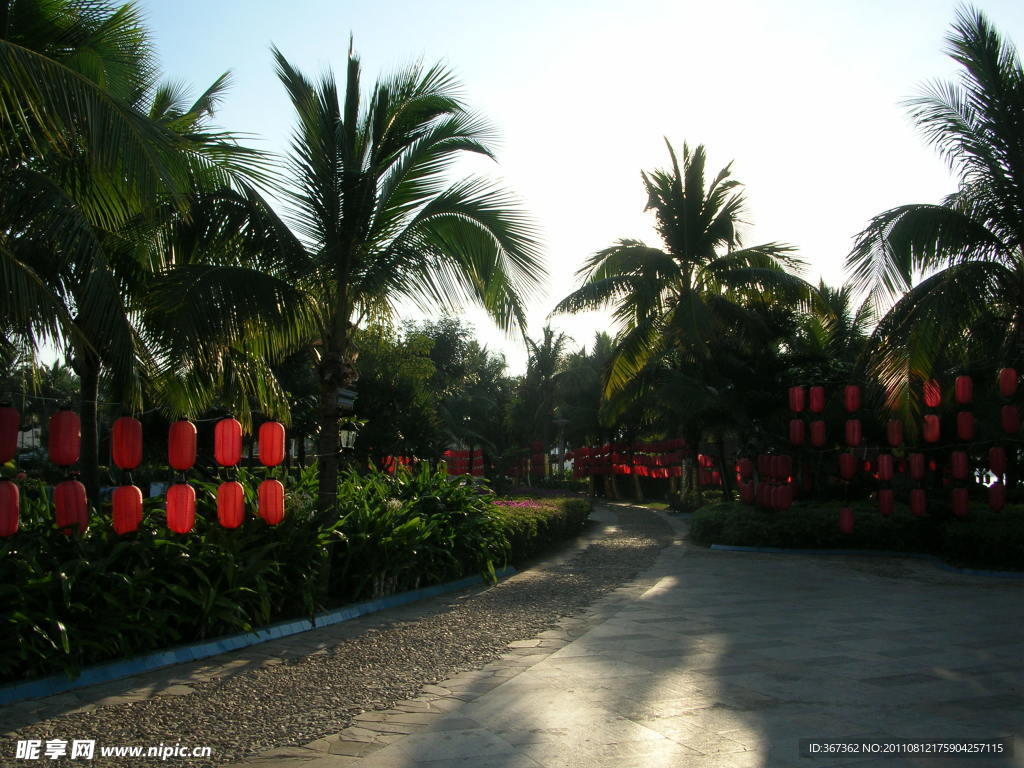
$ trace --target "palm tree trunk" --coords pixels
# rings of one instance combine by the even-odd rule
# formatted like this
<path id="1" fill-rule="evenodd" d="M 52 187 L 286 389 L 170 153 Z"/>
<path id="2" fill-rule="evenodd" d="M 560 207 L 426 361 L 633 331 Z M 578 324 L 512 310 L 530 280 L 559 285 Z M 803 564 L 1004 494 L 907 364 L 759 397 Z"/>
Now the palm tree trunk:
<path id="1" fill-rule="evenodd" d="M 73 367 L 79 377 L 81 409 L 81 449 L 80 464 L 82 481 L 85 486 L 88 497 L 96 507 L 99 503 L 98 413 L 98 399 L 100 364 L 96 355 L 90 350 L 85 350 L 74 356 Z"/>
<path id="2" fill-rule="evenodd" d="M 317 443 L 318 483 L 317 515 L 323 523 L 333 522 L 337 498 L 337 485 L 340 462 L 340 442 L 339 427 L 341 411 L 338 401 L 339 390 L 351 386 L 358 378 L 354 364 L 354 356 L 349 333 L 350 327 L 346 321 L 333 338 L 326 340 L 326 351 L 318 369 L 320 382 L 319 403 L 319 424 L 320 430 Z"/>

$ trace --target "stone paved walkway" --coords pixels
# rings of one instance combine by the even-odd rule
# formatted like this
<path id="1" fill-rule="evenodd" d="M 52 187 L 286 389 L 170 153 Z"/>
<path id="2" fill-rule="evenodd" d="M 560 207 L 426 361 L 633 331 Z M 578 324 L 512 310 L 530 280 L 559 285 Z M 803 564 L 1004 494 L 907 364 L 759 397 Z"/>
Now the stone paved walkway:
<path id="1" fill-rule="evenodd" d="M 713 552 L 687 546 L 681 538 L 663 553 L 654 569 L 603 599 L 587 612 L 534 639 L 515 643 L 503 660 L 424 690 L 420 696 L 386 711 L 364 713 L 357 724 L 336 736 L 251 759 L 240 765 L 268 768 L 501 768 L 642 767 L 733 768 L 852 765 L 883 768 L 979 766 L 1024 767 L 1024 583 L 950 574 L 916 561 Z M 1014 755 L 988 759 L 800 758 L 799 739 L 988 739 L 1011 738 Z"/>

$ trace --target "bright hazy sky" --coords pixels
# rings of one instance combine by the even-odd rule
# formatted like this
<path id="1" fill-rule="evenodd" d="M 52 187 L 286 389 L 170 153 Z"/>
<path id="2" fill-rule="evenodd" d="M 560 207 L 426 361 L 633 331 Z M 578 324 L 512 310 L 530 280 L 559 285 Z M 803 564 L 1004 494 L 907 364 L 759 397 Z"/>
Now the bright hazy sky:
<path id="1" fill-rule="evenodd" d="M 197 94 L 226 69 L 233 72 L 233 87 L 217 117 L 221 127 L 253 135 L 250 144 L 276 152 L 286 151 L 292 124 L 291 108 L 273 70 L 269 47 L 274 42 L 291 62 L 311 76 L 331 67 L 341 80 L 350 32 L 363 62 L 365 87 L 381 74 L 417 59 L 445 62 L 461 80 L 467 104 L 490 120 L 500 133 L 497 165 L 472 162 L 467 167 L 505 180 L 540 226 L 551 275 L 547 298 L 530 307 L 531 336 L 538 337 L 553 304 L 575 287 L 574 273 L 585 257 L 625 236 L 657 244 L 639 172 L 668 165 L 665 136 L 680 150 L 684 141 L 708 146 L 710 171 L 734 160 L 733 176 L 745 184 L 748 203 L 747 245 L 774 240 L 795 244 L 807 264 L 806 278 L 840 284 L 851 240 L 873 214 L 903 202 L 936 202 L 954 187 L 942 161 L 916 133 L 901 102 L 917 94 L 926 80 L 955 78 L 958 68 L 943 52 L 957 4 L 947 0 L 656 1 L 510 2 L 455 0 L 349 2 L 338 0 L 142 0 L 168 77 L 190 83 Z M 1024 45 L 1024 4 L 1018 0 L 984 0 L 977 4 L 1007 38 Z M 484 343 L 505 354 L 513 373 L 526 367 L 523 345 L 494 331 L 481 312 L 467 312 Z M 604 315 L 554 317 L 554 325 L 589 346 L 593 333 L 607 325 Z"/>

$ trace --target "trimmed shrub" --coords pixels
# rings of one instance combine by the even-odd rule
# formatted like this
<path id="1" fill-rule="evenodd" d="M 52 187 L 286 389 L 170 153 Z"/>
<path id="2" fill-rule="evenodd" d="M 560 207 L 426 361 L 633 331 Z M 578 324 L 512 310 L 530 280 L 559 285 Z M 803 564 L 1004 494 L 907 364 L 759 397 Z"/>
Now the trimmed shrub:
<path id="1" fill-rule="evenodd" d="M 863 501 L 850 504 L 854 511 L 855 523 L 851 534 L 842 534 L 838 527 L 839 509 L 845 504 L 833 502 L 812 506 L 795 506 L 785 512 L 760 510 L 734 502 L 725 502 L 704 507 L 695 513 L 691 523 L 690 536 L 694 542 L 705 545 L 717 544 L 817 549 L 866 549 L 935 554 L 953 564 L 978 568 L 1024 570 L 1024 505 L 1008 506 L 998 514 L 979 504 L 972 505 L 967 518 L 914 517 L 907 506 L 897 503 L 891 518 L 882 517 L 875 504 Z"/>

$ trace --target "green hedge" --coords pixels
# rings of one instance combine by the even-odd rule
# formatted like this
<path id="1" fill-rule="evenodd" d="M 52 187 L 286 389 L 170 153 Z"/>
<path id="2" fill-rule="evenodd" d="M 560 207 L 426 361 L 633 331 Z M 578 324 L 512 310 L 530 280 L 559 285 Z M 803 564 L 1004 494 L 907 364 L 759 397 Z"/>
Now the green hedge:
<path id="1" fill-rule="evenodd" d="M 164 527 L 163 499 L 148 499 L 139 532 L 119 537 L 111 528 L 109 503 L 92 515 L 87 533 L 67 537 L 54 529 L 52 509 L 41 482 L 21 481 L 22 511 L 20 532 L 0 543 L 0 642 L 7 652 L 0 657 L 0 683 L 63 671 L 72 676 L 84 665 L 130 656 L 182 643 L 250 630 L 278 620 L 310 615 L 323 608 L 455 579 L 476 572 L 493 579 L 496 568 L 539 551 L 560 537 L 575 534 L 590 511 L 588 501 L 547 499 L 530 508 L 502 509 L 488 490 L 464 478 L 424 469 L 416 474 L 345 473 L 339 482 L 338 521 L 323 527 L 314 518 L 317 476 L 312 468 L 287 479 L 286 518 L 273 528 L 254 515 L 254 489 L 264 473 L 239 473 L 246 491 L 248 515 L 240 529 L 224 530 L 216 523 L 215 483 L 197 482 L 196 528 L 187 535 L 175 535 Z"/>
<path id="2" fill-rule="evenodd" d="M 578 534 L 585 525 L 591 510 L 590 500 L 583 498 L 537 498 L 522 497 L 515 499 L 497 501 L 503 528 L 510 544 L 509 557 L 511 562 L 518 563 L 540 554 L 556 543 Z"/>
<path id="3" fill-rule="evenodd" d="M 881 517 L 876 505 L 866 502 L 851 504 L 855 518 L 853 532 L 844 535 L 837 526 L 841 502 L 831 502 L 810 506 L 796 505 L 784 512 L 759 510 L 736 502 L 725 502 L 704 507 L 694 514 L 690 530 L 691 539 L 700 544 L 835 549 L 867 549 L 934 554 L 955 565 L 993 569 L 1024 570 L 1024 505 L 1009 506 L 997 514 L 981 504 L 973 504 L 966 518 L 913 517 L 907 506 L 897 503 L 891 518 Z"/>

